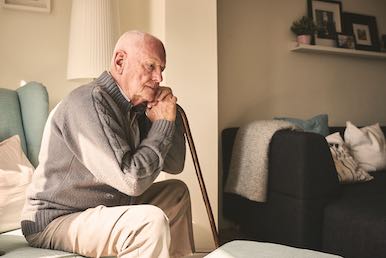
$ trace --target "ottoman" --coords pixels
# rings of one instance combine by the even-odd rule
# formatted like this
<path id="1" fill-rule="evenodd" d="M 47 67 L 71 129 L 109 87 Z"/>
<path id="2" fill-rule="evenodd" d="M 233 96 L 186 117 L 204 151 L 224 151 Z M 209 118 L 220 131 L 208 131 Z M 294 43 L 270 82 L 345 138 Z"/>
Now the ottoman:
<path id="1" fill-rule="evenodd" d="M 234 240 L 223 245 L 206 256 L 204 258 L 279 258 L 277 257 L 284 258 L 335 258 L 342 257 L 334 255 L 311 250 L 298 248 L 277 244 L 261 242 L 250 241 L 240 240 Z"/>

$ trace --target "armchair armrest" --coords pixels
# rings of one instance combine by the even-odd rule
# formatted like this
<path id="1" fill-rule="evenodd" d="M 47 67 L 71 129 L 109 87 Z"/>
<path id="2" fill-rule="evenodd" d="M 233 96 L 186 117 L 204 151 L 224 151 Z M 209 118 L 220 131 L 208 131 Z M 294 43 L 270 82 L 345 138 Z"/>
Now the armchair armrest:
<path id="1" fill-rule="evenodd" d="M 339 183 L 334 162 L 329 149 L 328 144 L 323 136 L 315 133 L 303 132 L 286 130 L 282 130 L 275 133 L 270 144 L 269 161 L 269 190 L 296 198 L 305 200 L 310 199 L 322 199 L 334 196 L 339 192 Z"/>

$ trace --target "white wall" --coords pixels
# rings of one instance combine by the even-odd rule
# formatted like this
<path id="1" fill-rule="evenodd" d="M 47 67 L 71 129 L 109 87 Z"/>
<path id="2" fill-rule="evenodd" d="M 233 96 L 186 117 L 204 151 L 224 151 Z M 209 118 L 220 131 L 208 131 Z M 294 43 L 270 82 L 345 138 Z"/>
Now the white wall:
<path id="1" fill-rule="evenodd" d="M 165 17 L 165 43 L 167 55 L 166 83 L 173 88 L 180 104 L 184 109 L 188 116 L 199 159 L 215 218 L 217 219 L 217 209 L 218 155 L 217 151 L 218 145 L 217 128 L 218 115 L 217 104 L 217 35 L 216 0 L 197 0 L 193 1 L 183 0 L 166 0 Z M 192 161 L 188 152 L 184 171 L 180 177 L 188 184 L 192 199 L 192 203 L 195 239 L 196 245 L 200 250 L 209 250 L 214 247 L 208 219 Z"/>
<path id="2" fill-rule="evenodd" d="M 44 13 L 6 9 L 0 8 L 0 33 L 1 37 L 0 42 L 0 87 L 15 89 L 19 86 L 20 79 L 28 81 L 32 80 L 41 82 L 46 85 L 49 93 L 51 107 L 57 103 L 60 99 L 72 89 L 76 87 L 79 83 L 68 81 L 66 78 L 67 55 L 69 28 L 71 5 L 71 1 L 52 1 L 52 10 L 50 14 Z"/>
<path id="3" fill-rule="evenodd" d="M 289 51 L 288 44 L 295 39 L 289 28 L 293 20 L 307 13 L 306 0 L 293 0 L 289 1 L 281 0 L 244 0 L 240 1 L 224 0 L 218 0 L 219 66 L 219 125 L 220 129 L 231 126 L 237 126 L 255 119 L 269 119 L 275 116 L 291 116 L 306 119 L 321 113 L 328 113 L 331 125 L 344 125 L 346 120 L 350 120 L 354 123 L 364 125 L 378 121 L 386 125 L 386 72 L 386 60 L 378 60 L 327 55 L 296 53 Z M 343 10 L 376 16 L 380 33 L 386 34 L 386 2 L 382 0 L 344 0 L 342 2 Z"/>
<path id="4" fill-rule="evenodd" d="M 270 119 L 276 116 L 287 116 L 307 119 L 317 114 L 328 113 L 330 125 L 345 125 L 346 120 L 350 120 L 354 123 L 360 125 L 366 125 L 377 122 L 386 125 L 386 60 L 380 60 L 341 56 L 317 54 L 296 53 L 289 51 L 289 42 L 296 40 L 289 28 L 294 20 L 307 13 L 307 0 L 243 0 L 239 1 L 227 0 L 218 0 L 218 22 L 219 106 L 219 130 L 229 127 L 242 125 L 253 120 Z M 380 34 L 386 34 L 386 0 L 342 0 L 343 11 L 352 12 L 376 16 Z"/>

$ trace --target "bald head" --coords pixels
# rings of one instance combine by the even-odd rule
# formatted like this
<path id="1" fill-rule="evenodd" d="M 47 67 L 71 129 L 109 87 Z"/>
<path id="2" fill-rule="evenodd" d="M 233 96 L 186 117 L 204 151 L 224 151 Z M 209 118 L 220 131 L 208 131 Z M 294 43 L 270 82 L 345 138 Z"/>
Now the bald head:
<path id="1" fill-rule="evenodd" d="M 130 100 L 132 103 L 137 104 L 144 102 L 151 102 L 154 98 L 160 82 L 163 80 L 162 73 L 165 68 L 166 62 L 166 56 L 163 44 L 159 39 L 147 33 L 136 31 L 129 31 L 122 35 L 117 42 L 114 50 L 110 68 L 110 73 L 121 89 Z"/>
<path id="2" fill-rule="evenodd" d="M 150 34 L 139 31 L 128 31 L 121 35 L 116 44 L 113 52 L 113 56 L 111 62 L 111 69 L 114 65 L 114 58 L 118 52 L 123 51 L 129 55 L 136 54 L 144 49 L 152 48 L 159 52 L 161 55 L 166 56 L 165 51 L 163 44 L 159 39 L 154 36 Z"/>

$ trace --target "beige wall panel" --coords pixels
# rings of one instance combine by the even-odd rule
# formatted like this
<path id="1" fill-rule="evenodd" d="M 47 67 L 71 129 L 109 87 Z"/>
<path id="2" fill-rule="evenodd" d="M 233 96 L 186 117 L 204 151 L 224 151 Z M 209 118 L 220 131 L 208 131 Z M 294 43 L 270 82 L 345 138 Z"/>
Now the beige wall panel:
<path id="1" fill-rule="evenodd" d="M 166 0 L 165 17 L 165 44 L 167 52 L 167 78 L 166 83 L 173 88 L 179 102 L 184 108 L 188 116 L 192 132 L 195 142 L 204 178 L 215 217 L 217 221 L 217 180 L 218 169 L 217 162 L 218 158 L 217 153 L 218 144 L 217 135 L 218 130 L 217 125 L 218 118 L 217 101 L 217 47 L 216 0 L 198 0 L 194 1 L 180 0 Z M 188 184 L 192 199 L 193 216 L 195 240 L 197 249 L 201 251 L 213 249 L 214 246 L 207 215 L 200 191 L 193 164 L 188 150 L 187 159 L 184 171 L 180 177 Z"/>

